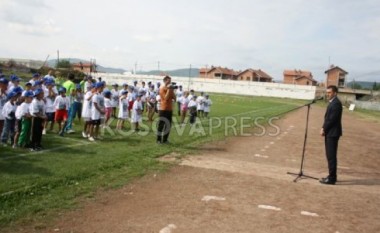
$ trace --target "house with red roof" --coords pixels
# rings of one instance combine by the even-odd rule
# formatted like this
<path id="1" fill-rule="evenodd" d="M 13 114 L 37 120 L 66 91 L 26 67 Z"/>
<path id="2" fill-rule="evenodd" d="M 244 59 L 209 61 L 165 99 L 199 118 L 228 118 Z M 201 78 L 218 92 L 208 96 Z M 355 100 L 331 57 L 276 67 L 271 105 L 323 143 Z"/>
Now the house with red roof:
<path id="1" fill-rule="evenodd" d="M 213 67 L 212 65 L 211 69 L 203 68 L 201 68 L 199 74 L 201 78 L 221 79 L 228 80 L 236 80 L 237 76 L 237 72 L 232 69 L 220 67 Z"/>
<path id="2" fill-rule="evenodd" d="M 86 63 L 78 62 L 80 63 L 76 63 L 72 64 L 72 66 L 73 70 L 78 71 L 85 73 L 89 73 L 96 72 L 96 67 L 94 63 Z"/>
<path id="3" fill-rule="evenodd" d="M 237 80 L 245 81 L 264 82 L 272 82 L 273 78 L 265 72 L 260 69 L 257 70 L 253 69 L 249 68 L 251 69 L 247 69 L 241 72 L 237 75 Z"/>
<path id="4" fill-rule="evenodd" d="M 300 70 L 295 69 L 293 70 L 284 70 L 283 75 L 284 76 L 283 83 L 286 84 L 301 85 L 316 86 L 318 83 L 313 77 L 312 73 L 310 71 Z"/>
<path id="5" fill-rule="evenodd" d="M 346 75 L 349 73 L 338 66 L 331 65 L 329 69 L 325 71 L 326 77 L 326 87 L 332 85 L 334 85 L 338 87 L 345 87 L 346 79 Z"/>

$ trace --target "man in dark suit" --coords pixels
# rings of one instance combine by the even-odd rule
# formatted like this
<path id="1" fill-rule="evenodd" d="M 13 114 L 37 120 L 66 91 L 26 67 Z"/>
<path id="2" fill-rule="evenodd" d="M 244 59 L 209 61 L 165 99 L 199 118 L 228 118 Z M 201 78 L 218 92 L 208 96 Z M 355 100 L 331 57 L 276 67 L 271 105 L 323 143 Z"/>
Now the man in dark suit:
<path id="1" fill-rule="evenodd" d="M 320 132 L 321 136 L 325 136 L 325 147 L 327 160 L 328 164 L 329 174 L 326 178 L 322 178 L 319 183 L 333 185 L 337 182 L 337 156 L 338 142 L 341 135 L 342 137 L 342 126 L 341 122 L 342 114 L 342 105 L 340 101 L 337 97 L 338 90 L 336 86 L 328 86 L 326 92 L 327 97 L 329 101 L 329 104 L 326 111 L 324 119 L 324 123 L 322 128 Z"/>

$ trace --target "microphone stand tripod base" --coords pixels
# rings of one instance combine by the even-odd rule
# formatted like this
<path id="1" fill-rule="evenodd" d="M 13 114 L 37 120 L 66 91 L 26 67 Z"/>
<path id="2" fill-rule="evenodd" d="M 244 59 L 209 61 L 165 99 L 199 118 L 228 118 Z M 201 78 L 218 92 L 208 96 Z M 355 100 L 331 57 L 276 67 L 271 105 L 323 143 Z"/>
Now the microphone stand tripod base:
<path id="1" fill-rule="evenodd" d="M 295 175 L 296 177 L 293 181 L 293 182 L 297 182 L 300 179 L 304 179 L 308 178 L 312 179 L 319 180 L 318 178 L 303 174 L 302 170 L 301 172 L 297 173 L 287 172 L 287 174 L 291 175 Z"/>

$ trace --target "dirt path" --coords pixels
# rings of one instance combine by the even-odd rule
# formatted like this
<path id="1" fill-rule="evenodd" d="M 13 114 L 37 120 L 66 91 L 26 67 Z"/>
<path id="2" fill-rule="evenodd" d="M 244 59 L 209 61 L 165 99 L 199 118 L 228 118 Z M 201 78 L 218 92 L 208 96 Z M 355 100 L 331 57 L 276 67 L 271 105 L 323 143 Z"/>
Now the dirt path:
<path id="1" fill-rule="evenodd" d="M 180 166 L 174 166 L 169 172 L 147 176 L 121 189 L 100 194 L 96 201 L 86 204 L 84 208 L 64 215 L 45 232 L 115 233 L 124 232 L 159 232 L 163 233 L 210 232 L 267 232 L 296 233 L 301 232 L 342 233 L 355 232 L 375 233 L 380 232 L 380 143 L 380 125 L 351 116 L 349 112 L 344 112 L 344 137 L 340 140 L 339 152 L 338 183 L 334 186 L 325 186 L 312 179 L 304 179 L 296 183 L 292 181 L 295 177 L 285 174 L 289 171 L 298 173 L 304 134 L 306 108 L 288 115 L 276 123 L 280 125 L 281 133 L 276 137 L 267 136 L 237 137 L 205 146 L 199 155 L 189 157 L 177 162 Z M 328 172 L 324 152 L 323 139 L 318 135 L 325 109 L 312 107 L 304 172 L 310 176 L 323 177 Z M 162 159 L 171 161 L 170 155 Z"/>

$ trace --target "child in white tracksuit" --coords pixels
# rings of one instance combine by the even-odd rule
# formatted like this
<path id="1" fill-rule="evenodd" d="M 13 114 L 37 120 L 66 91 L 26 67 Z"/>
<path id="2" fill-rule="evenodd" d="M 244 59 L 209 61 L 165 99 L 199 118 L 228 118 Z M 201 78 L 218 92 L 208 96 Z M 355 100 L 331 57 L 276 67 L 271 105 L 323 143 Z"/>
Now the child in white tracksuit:
<path id="1" fill-rule="evenodd" d="M 10 136 L 12 146 L 14 143 L 15 126 L 16 118 L 15 119 L 16 103 L 17 93 L 12 91 L 7 96 L 8 100 L 3 107 L 2 111 L 2 115 L 3 115 L 5 119 L 4 122 L 4 126 L 1 135 L 1 142 L 5 147 Z"/>
<path id="2" fill-rule="evenodd" d="M 209 100 L 209 95 L 207 94 L 205 95 L 204 104 L 204 115 L 207 119 L 210 111 L 210 108 L 212 104 L 212 102 L 210 98 Z"/>
<path id="3" fill-rule="evenodd" d="M 129 91 L 125 90 L 121 92 L 121 95 L 118 102 L 119 102 L 119 106 L 118 119 L 116 128 L 117 130 L 121 130 L 123 129 L 125 120 L 128 119 L 129 115 L 128 114 L 129 102 L 127 98 L 128 92 Z"/>
<path id="4" fill-rule="evenodd" d="M 142 97 L 142 94 L 138 94 L 137 98 L 134 102 L 132 108 L 132 110 L 131 123 L 135 125 L 135 130 L 136 132 L 139 131 L 139 123 L 141 123 L 142 119 L 142 115 L 143 109 L 141 97 Z"/>
<path id="5" fill-rule="evenodd" d="M 193 96 L 189 103 L 188 104 L 188 108 L 190 116 L 189 124 L 190 122 L 190 124 L 194 124 L 196 120 L 197 114 L 197 107 L 196 96 Z"/>

